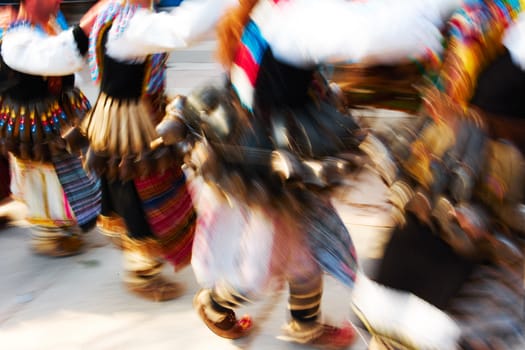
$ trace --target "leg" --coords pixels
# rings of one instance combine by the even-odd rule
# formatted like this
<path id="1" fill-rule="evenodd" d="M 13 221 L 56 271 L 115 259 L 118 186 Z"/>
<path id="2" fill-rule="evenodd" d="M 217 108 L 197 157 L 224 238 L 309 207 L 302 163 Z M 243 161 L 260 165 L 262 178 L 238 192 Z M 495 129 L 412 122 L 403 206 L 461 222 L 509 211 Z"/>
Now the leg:
<path id="1" fill-rule="evenodd" d="M 297 278 L 289 280 L 289 291 L 290 295 L 288 301 L 288 305 L 290 312 L 291 319 L 284 330 L 293 337 L 296 342 L 307 343 L 318 337 L 322 334 L 322 324 L 317 321 L 320 315 L 320 309 L 322 294 L 322 276 L 320 273 L 310 278 L 301 279 Z"/>
<path id="2" fill-rule="evenodd" d="M 11 183 L 11 188 L 14 196 L 18 198 L 26 204 L 28 208 L 27 220 L 32 224 L 32 234 L 31 247 L 35 253 L 48 256 L 57 257 L 74 255 L 82 252 L 83 240 L 79 232 L 74 215 L 56 174 L 53 165 L 44 163 L 37 163 L 14 158 L 12 165 L 13 169 Z"/>
<path id="3" fill-rule="evenodd" d="M 157 242 L 151 239 L 138 240 L 124 236 L 122 242 L 124 261 L 124 283 L 129 291 L 143 298 L 154 301 L 165 301 L 174 299 L 181 295 L 183 288 L 179 284 L 166 280 L 161 274 L 164 263 L 160 258 Z"/>
<path id="4" fill-rule="evenodd" d="M 114 246 L 120 249 L 123 249 L 123 237 L 127 235 L 127 230 L 124 222 L 122 218 L 115 214 L 111 214 L 109 215 L 99 215 L 97 222 L 97 227 L 99 232 L 108 238 Z"/>
<path id="5" fill-rule="evenodd" d="M 124 257 L 124 284 L 129 291 L 143 298 L 154 301 L 166 301 L 176 298 L 182 294 L 182 285 L 166 280 L 161 274 L 163 265 L 162 253 L 158 241 L 154 238 L 142 208 L 142 204 L 138 196 L 132 181 L 123 182 L 119 181 L 110 182 L 102 176 L 101 180 L 102 198 L 102 214 L 99 220 L 99 227 L 102 227 L 102 233 L 111 235 L 122 248 Z"/>
<path id="6" fill-rule="evenodd" d="M 84 245 L 84 242 L 81 235 L 73 230 L 68 230 L 65 228 L 57 228 L 34 225 L 31 228 L 31 241 L 30 245 L 32 250 L 37 254 L 53 257 L 64 257 L 80 254 Z"/>
<path id="7" fill-rule="evenodd" d="M 320 319 L 320 310 L 323 287 L 323 273 L 319 265 L 304 244 L 300 244 L 303 238 L 298 236 L 296 243 L 289 247 L 289 251 L 294 253 L 290 255 L 288 274 L 288 281 L 290 294 L 288 303 L 290 312 L 291 319 L 284 328 L 285 336 L 290 340 L 299 343 L 335 349 L 346 348 L 355 341 L 355 332 L 350 324 L 345 324 L 341 328 L 324 324 Z"/>

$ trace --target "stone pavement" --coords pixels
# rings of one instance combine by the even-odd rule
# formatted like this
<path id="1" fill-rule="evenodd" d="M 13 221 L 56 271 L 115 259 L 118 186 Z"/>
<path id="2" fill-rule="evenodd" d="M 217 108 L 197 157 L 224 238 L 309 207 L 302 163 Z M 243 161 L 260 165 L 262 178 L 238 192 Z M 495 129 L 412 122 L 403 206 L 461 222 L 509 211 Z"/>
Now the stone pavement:
<path id="1" fill-rule="evenodd" d="M 14 219 L 11 226 L 0 232 L 0 256 L 4 262 L 0 267 L 0 349 L 13 350 L 66 350 L 87 349 L 106 350 L 121 349 L 132 350 L 136 349 L 243 350 L 289 350 L 312 349 L 308 347 L 286 343 L 277 338 L 287 315 L 286 306 L 287 292 L 282 292 L 240 310 L 252 314 L 257 328 L 249 338 L 238 341 L 221 339 L 210 332 L 199 319 L 192 307 L 192 297 L 198 289 L 190 267 L 176 275 L 166 267 L 165 275 L 185 284 L 185 292 L 180 299 L 162 303 L 154 303 L 140 299 L 128 293 L 121 284 L 121 252 L 95 231 L 86 235 L 89 247 L 83 255 L 67 258 L 53 259 L 32 255 L 27 246 L 30 238 L 27 223 L 23 220 L 25 208 L 20 202 L 0 206 L 0 214 L 7 211 Z M 366 169 L 350 179 L 347 191 L 339 193 L 333 200 L 349 228 L 365 268 L 373 268 L 373 260 L 381 255 L 383 245 L 392 225 L 387 215 L 388 206 L 385 202 L 385 187 L 374 173 Z M 213 40 L 191 49 L 175 53 L 169 65 L 169 93 L 186 93 L 193 87 L 209 79 L 220 80 L 220 67 L 211 60 Z M 350 292 L 327 275 L 323 306 L 324 315 L 335 323 L 350 316 Z M 396 120 L 396 115 L 368 116 L 368 122 L 379 124 Z M 351 348 L 355 350 L 366 349 L 367 333 L 359 329 L 362 338 Z M 82 85 L 91 99 L 96 97 L 96 89 L 84 81 Z"/>
<path id="2" fill-rule="evenodd" d="M 0 232 L 0 255 L 5 263 L 0 266 L 0 349 L 50 349 L 167 349 L 180 348 L 198 350 L 270 349 L 297 350 L 311 348 L 286 343 L 275 337 L 280 334 L 279 330 L 286 319 L 286 291 L 242 309 L 252 315 L 257 328 L 253 335 L 247 339 L 233 342 L 219 338 L 210 332 L 198 318 L 192 307 L 192 297 L 198 289 L 190 267 L 175 275 L 167 266 L 165 275 L 185 284 L 185 291 L 182 297 L 176 300 L 162 303 L 147 302 L 128 293 L 121 284 L 121 252 L 115 248 L 95 230 L 87 235 L 89 247 L 84 254 L 70 258 L 52 259 L 33 255 L 28 248 L 30 234 L 23 216 L 25 209 L 21 203 L 11 203 L 1 207 L 0 213 L 5 211 L 16 218 L 11 227 Z M 383 194 L 382 184 L 372 173 L 364 172 L 354 180 L 355 187 L 334 201 L 350 230 L 360 257 L 365 263 L 379 256 L 391 224 L 386 218 L 387 205 L 382 202 Z M 347 318 L 350 312 L 350 292 L 327 275 L 323 305 L 323 313 L 332 321 L 337 322 Z M 352 349 L 366 349 L 367 334 L 361 330 L 363 337 Z"/>

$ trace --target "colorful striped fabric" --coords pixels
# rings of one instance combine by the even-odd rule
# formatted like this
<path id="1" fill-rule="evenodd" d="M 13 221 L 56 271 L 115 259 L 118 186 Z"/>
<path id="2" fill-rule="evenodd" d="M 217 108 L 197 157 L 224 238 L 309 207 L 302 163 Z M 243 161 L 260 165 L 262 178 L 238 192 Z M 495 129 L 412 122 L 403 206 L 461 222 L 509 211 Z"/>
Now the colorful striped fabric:
<path id="1" fill-rule="evenodd" d="M 306 223 L 305 230 L 308 237 L 308 243 L 314 256 L 324 271 L 330 274 L 344 284 L 350 287 L 354 284 L 358 267 L 358 263 L 357 254 L 349 232 L 336 210 L 328 201 L 316 199 L 311 194 L 309 200 L 312 202 L 304 212 L 302 220 Z"/>
<path id="2" fill-rule="evenodd" d="M 246 26 L 241 39 L 241 45 L 234 60 L 231 71 L 231 78 L 232 84 L 242 103 L 245 107 L 251 110 L 253 102 L 253 98 L 255 86 L 262 58 L 268 46 L 268 44 L 262 35 L 256 23 L 252 19 Z"/>
<path id="3" fill-rule="evenodd" d="M 87 174 L 83 169 L 81 160 L 77 157 L 64 152 L 59 156 L 53 157 L 53 163 L 58 177 L 68 201 L 76 218 L 77 222 L 80 227 L 90 227 L 91 224 L 94 223 L 101 210 L 101 194 L 99 180 Z"/>
<path id="4" fill-rule="evenodd" d="M 143 92 L 149 96 L 153 96 L 158 93 L 162 91 L 163 92 L 165 88 L 166 78 L 165 70 L 168 55 L 164 54 L 155 54 L 150 57 L 149 63 L 147 67 L 147 76 L 144 82 Z"/>
<path id="5" fill-rule="evenodd" d="M 448 31 L 449 37 L 447 50 L 442 67 L 436 82 L 436 86 L 447 93 L 453 99 L 462 104 L 467 104 L 476 86 L 477 76 L 483 67 L 495 57 L 502 47 L 501 38 L 504 31 L 517 17 L 524 7 L 525 0 L 467 0 L 463 7 L 457 10 L 449 21 Z M 455 91 L 448 91 L 452 87 Z"/>
<path id="6" fill-rule="evenodd" d="M 256 5 L 251 14 L 251 19 L 245 27 L 241 39 L 241 44 L 236 54 L 230 73 L 230 77 L 232 85 L 244 107 L 251 111 L 253 106 L 255 85 L 258 77 L 260 65 L 264 54 L 268 47 L 268 43 L 263 36 L 257 23 L 257 19 L 266 18 L 272 15 L 272 12 L 277 4 L 286 2 L 283 0 L 262 0 Z"/>
<path id="7" fill-rule="evenodd" d="M 59 26 L 62 30 L 64 30 L 68 29 L 69 25 L 68 26 L 67 20 L 62 11 L 59 11 L 56 16 L 56 21 Z"/>
<path id="8" fill-rule="evenodd" d="M 163 251 L 163 257 L 174 265 L 177 270 L 190 263 L 196 223 L 196 213 L 186 183 L 186 178 L 180 167 L 174 166 L 171 170 L 144 178 L 138 178 L 134 180 L 135 185 L 151 228 Z"/>

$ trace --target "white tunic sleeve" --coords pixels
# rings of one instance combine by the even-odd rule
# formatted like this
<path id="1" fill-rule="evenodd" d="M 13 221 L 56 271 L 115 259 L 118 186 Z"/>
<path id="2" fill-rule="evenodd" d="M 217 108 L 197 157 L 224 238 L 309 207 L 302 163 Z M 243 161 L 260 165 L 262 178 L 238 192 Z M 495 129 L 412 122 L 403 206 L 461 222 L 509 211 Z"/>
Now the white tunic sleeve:
<path id="1" fill-rule="evenodd" d="M 353 62 L 385 63 L 402 61 L 422 56 L 430 50 L 434 52 L 442 52 L 442 36 L 440 30 L 453 11 L 462 4 L 462 0 L 322 0 L 297 0 L 276 4 L 263 0 L 254 11 L 252 18 L 260 27 L 262 34 L 267 40 L 276 58 L 294 65 L 307 65 L 330 62 L 348 61 Z M 272 12 L 264 7 L 273 7 Z"/>
<path id="2" fill-rule="evenodd" d="M 78 50 L 77 44 L 74 37 L 72 29 L 60 33 L 54 36 L 49 36 L 31 27 L 22 26 L 6 32 L 3 38 L 2 45 L 1 54 L 6 65 L 15 70 L 26 74 L 50 76 L 61 76 L 68 75 L 81 70 L 84 64 L 84 59 Z"/>
<path id="3" fill-rule="evenodd" d="M 517 21 L 510 26 L 509 27 L 504 34 L 503 41 L 503 45 L 508 49 L 513 62 L 523 70 L 525 70 L 525 15 L 522 14 L 518 17 Z"/>
<path id="4" fill-rule="evenodd" d="M 238 4 L 238 0 L 186 0 L 170 12 L 155 13 L 144 9 L 138 10 L 130 21 L 123 33 L 110 30 L 106 46 L 107 52 L 111 57 L 122 60 L 143 57 L 151 54 L 171 51 L 175 49 L 184 47 L 195 41 L 212 30 L 220 17 L 225 13 L 227 9 Z"/>

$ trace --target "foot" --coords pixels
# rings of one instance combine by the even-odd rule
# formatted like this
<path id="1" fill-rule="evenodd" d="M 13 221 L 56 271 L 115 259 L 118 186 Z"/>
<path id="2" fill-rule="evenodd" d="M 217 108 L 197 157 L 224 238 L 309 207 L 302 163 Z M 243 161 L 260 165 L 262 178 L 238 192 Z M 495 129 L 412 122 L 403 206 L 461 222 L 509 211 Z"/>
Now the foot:
<path id="1" fill-rule="evenodd" d="M 73 235 L 67 236 L 61 236 L 46 238 L 34 237 L 30 243 L 33 251 L 37 254 L 52 257 L 64 257 L 77 255 L 83 252 L 84 242 L 80 235 Z"/>
<path id="2" fill-rule="evenodd" d="M 283 328 L 284 336 L 279 337 L 284 340 L 302 344 L 306 344 L 320 349 L 331 350 L 337 350 L 346 349 L 354 343 L 356 339 L 356 333 L 353 327 L 350 323 L 346 322 L 340 327 L 333 326 L 325 324 L 315 323 L 304 327 L 297 322 L 292 321 Z"/>
<path id="3" fill-rule="evenodd" d="M 322 334 L 318 337 L 309 342 L 309 344 L 319 347 L 323 349 L 345 349 L 354 343 L 356 339 L 356 334 L 354 329 L 351 324 L 347 323 L 341 326 L 343 327 L 338 327 L 327 325 L 323 325 L 323 330 Z"/>
<path id="4" fill-rule="evenodd" d="M 199 316 L 210 330 L 222 338 L 233 339 L 237 339 L 245 336 L 251 331 L 252 321 L 248 315 L 244 316 L 240 319 L 237 319 L 233 310 L 229 309 L 224 312 L 218 312 L 214 310 L 211 310 L 211 306 L 209 300 L 209 290 L 203 289 L 197 293 L 193 301 L 194 307 L 197 311 Z M 207 312 L 215 314 L 213 315 L 214 321 L 208 316 Z"/>
<path id="5" fill-rule="evenodd" d="M 123 249 L 123 237 L 127 235 L 127 230 L 124 222 L 121 217 L 111 216 L 104 216 L 100 215 L 97 219 L 97 226 L 98 232 L 107 237 L 113 246 L 121 250 Z"/>
<path id="6" fill-rule="evenodd" d="M 169 281 L 161 276 L 154 276 L 156 277 L 144 278 L 135 278 L 131 281 L 125 281 L 125 285 L 130 292 L 145 299 L 157 302 L 172 300 L 182 295 L 184 289 L 181 284 Z"/>

